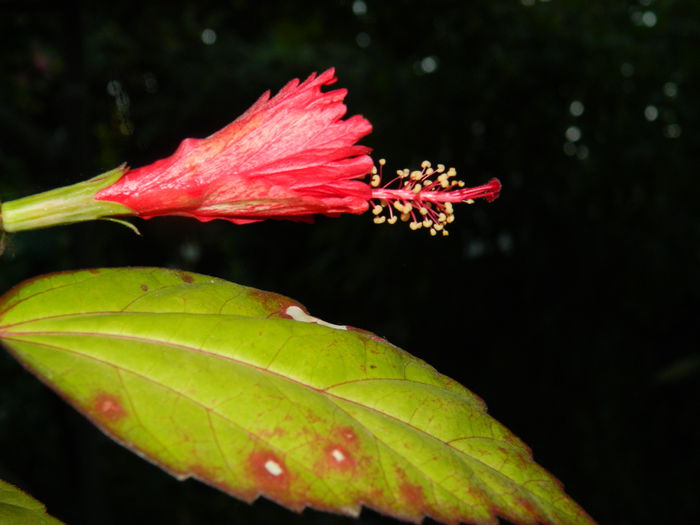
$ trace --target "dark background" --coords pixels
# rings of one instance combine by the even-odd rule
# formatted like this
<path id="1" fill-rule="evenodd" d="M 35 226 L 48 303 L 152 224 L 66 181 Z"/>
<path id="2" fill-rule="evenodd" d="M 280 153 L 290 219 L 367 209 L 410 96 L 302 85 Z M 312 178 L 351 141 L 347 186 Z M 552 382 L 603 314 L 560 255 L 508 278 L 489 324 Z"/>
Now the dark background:
<path id="1" fill-rule="evenodd" d="M 698 348 L 700 225 L 698 214 L 700 123 L 700 2 L 693 0 L 507 0 L 212 2 L 114 2 L 98 8 L 87 2 L 0 1 L 0 194 L 4 201 L 86 179 L 126 161 L 135 167 L 170 154 L 184 136 L 204 137 L 231 121 L 266 89 L 277 90 L 290 79 L 336 66 L 341 86 L 349 88 L 349 111 L 367 116 L 375 132 L 363 141 L 395 168 L 412 167 L 425 158 L 455 166 L 471 185 L 499 176 L 505 188 L 498 202 L 459 208 L 449 238 L 437 238 L 396 226 L 374 226 L 369 215 L 319 219 L 314 226 L 274 221 L 246 226 L 171 218 L 137 221 L 143 237 L 105 221 L 13 235 L 0 263 L 0 290 L 45 272 L 100 266 L 152 265 L 182 268 L 289 295 L 326 320 L 370 329 L 437 367 L 487 400 L 491 413 L 533 448 L 535 459 L 565 483 L 568 493 L 602 524 L 696 523 L 700 519 L 698 471 L 700 352 Z M 0 478 L 14 482 L 46 503 L 51 513 L 71 524 L 355 523 L 349 519 L 306 510 L 300 517 L 262 500 L 251 507 L 194 481 L 181 483 L 107 439 L 4 353 L 0 355 Z M 361 523 L 393 523 L 390 519 L 365 510 Z"/>

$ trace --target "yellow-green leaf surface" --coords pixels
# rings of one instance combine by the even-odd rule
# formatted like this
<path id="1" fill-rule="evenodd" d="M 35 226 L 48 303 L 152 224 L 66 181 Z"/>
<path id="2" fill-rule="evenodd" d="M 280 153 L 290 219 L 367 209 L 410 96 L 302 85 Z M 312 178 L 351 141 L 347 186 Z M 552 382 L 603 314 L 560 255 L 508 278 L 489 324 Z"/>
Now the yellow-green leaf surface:
<path id="1" fill-rule="evenodd" d="M 0 524 L 5 525 L 62 525 L 62 522 L 48 515 L 44 505 L 24 492 L 12 485 L 0 479 Z"/>
<path id="2" fill-rule="evenodd" d="M 327 323 L 308 315 L 301 305 L 287 298 L 202 275 L 155 268 L 101 269 L 48 275 L 22 283 L 0 299 L 0 339 L 22 363 L 113 438 L 179 478 L 194 477 L 249 502 L 262 495 L 298 512 L 306 506 L 356 516 L 363 505 L 404 520 L 420 522 L 425 515 L 446 523 L 497 523 L 497 515 L 524 524 L 589 524 L 593 521 L 564 493 L 559 482 L 533 461 L 528 448 L 488 414 L 481 399 L 418 359 L 373 334 Z"/>

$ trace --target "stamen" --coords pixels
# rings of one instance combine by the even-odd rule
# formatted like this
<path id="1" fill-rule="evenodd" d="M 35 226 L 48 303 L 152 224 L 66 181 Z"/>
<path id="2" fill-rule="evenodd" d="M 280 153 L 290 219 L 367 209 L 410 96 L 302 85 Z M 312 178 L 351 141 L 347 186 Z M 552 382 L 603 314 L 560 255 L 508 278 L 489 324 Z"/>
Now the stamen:
<path id="1" fill-rule="evenodd" d="M 422 161 L 420 170 L 398 169 L 393 179 L 382 185 L 383 169 L 386 164 L 385 159 L 378 159 L 379 168 L 372 169 L 370 183 L 372 191 L 370 202 L 375 223 L 395 224 L 399 219 L 403 222 L 408 222 L 411 230 L 426 228 L 432 237 L 440 232 L 444 236 L 449 235 L 445 226 L 454 222 L 454 203 L 474 204 L 475 199 L 483 198 L 490 203 L 499 196 L 501 185 L 498 179 L 493 178 L 486 184 L 469 189 L 462 180 L 456 179 L 457 173 L 454 167 L 446 168 L 445 164 L 438 164 L 434 169 L 429 161 Z"/>

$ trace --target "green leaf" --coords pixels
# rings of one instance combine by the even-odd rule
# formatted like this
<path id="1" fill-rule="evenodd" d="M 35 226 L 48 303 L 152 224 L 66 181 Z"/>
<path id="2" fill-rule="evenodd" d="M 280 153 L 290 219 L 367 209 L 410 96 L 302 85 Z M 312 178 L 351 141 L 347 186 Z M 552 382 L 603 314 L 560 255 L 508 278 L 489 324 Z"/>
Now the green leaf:
<path id="1" fill-rule="evenodd" d="M 533 461 L 528 448 L 488 414 L 480 398 L 420 360 L 372 334 L 343 326 L 331 325 L 308 315 L 301 305 L 285 297 L 201 275 L 162 269 L 94 269 L 50 275 L 22 283 L 0 299 L 0 339 L 18 360 L 116 440 L 181 479 L 194 477 L 249 502 L 263 495 L 297 512 L 306 506 L 356 516 L 364 505 L 401 519 L 418 522 L 426 515 L 443 522 L 497 523 L 497 515 L 519 523 L 588 524 L 593 522 L 563 491 L 558 481 Z"/>
<path id="2" fill-rule="evenodd" d="M 0 522 L 4 525 L 62 525 L 62 522 L 48 515 L 44 505 L 24 492 L 12 485 L 0 479 Z"/>

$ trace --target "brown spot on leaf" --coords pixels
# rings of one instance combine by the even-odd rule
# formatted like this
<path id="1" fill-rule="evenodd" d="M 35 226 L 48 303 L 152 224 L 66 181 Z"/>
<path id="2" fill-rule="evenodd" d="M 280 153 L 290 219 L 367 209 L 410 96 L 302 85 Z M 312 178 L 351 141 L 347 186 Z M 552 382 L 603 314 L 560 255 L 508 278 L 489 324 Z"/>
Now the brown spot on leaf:
<path id="1" fill-rule="evenodd" d="M 404 469 L 397 467 L 396 472 L 399 479 L 399 491 L 401 495 L 401 499 L 405 502 L 406 506 L 418 515 L 432 515 L 430 503 L 426 501 L 425 495 L 421 486 L 414 483 L 410 482 L 408 477 Z"/>
<path id="2" fill-rule="evenodd" d="M 191 283 L 194 281 L 194 277 L 186 273 L 182 272 L 178 272 L 178 274 L 181 280 L 186 283 Z"/>
<path id="3" fill-rule="evenodd" d="M 98 419 L 106 421 L 106 422 L 115 423 L 127 416 L 127 413 L 118 397 L 112 394 L 100 392 L 93 399 L 91 403 L 92 411 Z"/>
<path id="4" fill-rule="evenodd" d="M 531 501 L 528 500 L 521 497 L 517 497 L 516 500 L 518 507 L 525 510 L 527 514 L 537 519 L 537 518 L 541 519 L 541 515 Z"/>
<path id="5" fill-rule="evenodd" d="M 193 476 L 203 481 L 208 481 L 212 479 L 212 474 L 208 471 L 207 467 L 197 464 L 192 464 L 188 469 L 189 473 Z"/>
<path id="6" fill-rule="evenodd" d="M 336 433 L 346 441 L 349 442 L 353 442 L 357 440 L 357 436 L 353 428 L 348 426 L 344 426 L 337 429 Z"/>
<path id="7" fill-rule="evenodd" d="M 370 331 L 359 328 L 346 325 L 346 330 L 358 333 L 364 336 L 368 339 L 383 344 L 388 342 L 387 340 Z M 374 353 L 378 353 L 380 352 L 374 351 L 370 348 L 370 352 Z"/>
<path id="8" fill-rule="evenodd" d="M 307 506 L 312 506 L 316 508 L 329 508 L 322 501 L 316 500 L 313 496 L 314 489 L 301 477 L 292 472 L 282 457 L 268 450 L 256 450 L 248 455 L 246 462 L 246 468 L 249 478 L 253 482 L 257 495 L 261 494 L 293 511 L 300 512 Z"/>
<path id="9" fill-rule="evenodd" d="M 271 496 L 277 496 L 287 492 L 290 477 L 285 462 L 273 453 L 266 451 L 253 451 L 248 458 L 248 465 L 251 476 L 255 479 L 262 492 Z"/>
<path id="10" fill-rule="evenodd" d="M 277 426 L 272 429 L 261 429 L 259 432 L 259 436 L 267 440 L 271 438 L 284 436 L 287 433 L 285 429 L 279 426 Z"/>
<path id="11" fill-rule="evenodd" d="M 308 423 L 311 424 L 322 422 L 325 420 L 317 414 L 314 410 L 306 410 L 305 413 L 305 418 Z"/>
<path id="12" fill-rule="evenodd" d="M 140 286 L 141 290 L 146 291 L 148 291 L 149 287 L 145 284 L 141 284 Z"/>
<path id="13" fill-rule="evenodd" d="M 279 317 L 287 319 L 291 319 L 293 318 L 286 313 L 287 307 L 296 306 L 302 309 L 305 313 L 309 313 L 302 305 L 290 298 L 276 293 L 259 290 L 251 290 L 249 293 L 249 297 L 259 303 L 266 312 L 268 312 L 271 317 Z"/>
<path id="14" fill-rule="evenodd" d="M 101 272 L 97 269 L 88 269 L 87 271 L 91 274 L 96 275 L 100 273 Z"/>
<path id="15" fill-rule="evenodd" d="M 400 484 L 400 491 L 403 498 L 412 507 L 422 511 L 425 509 L 425 498 L 423 492 L 423 488 L 417 485 L 405 481 Z"/>

